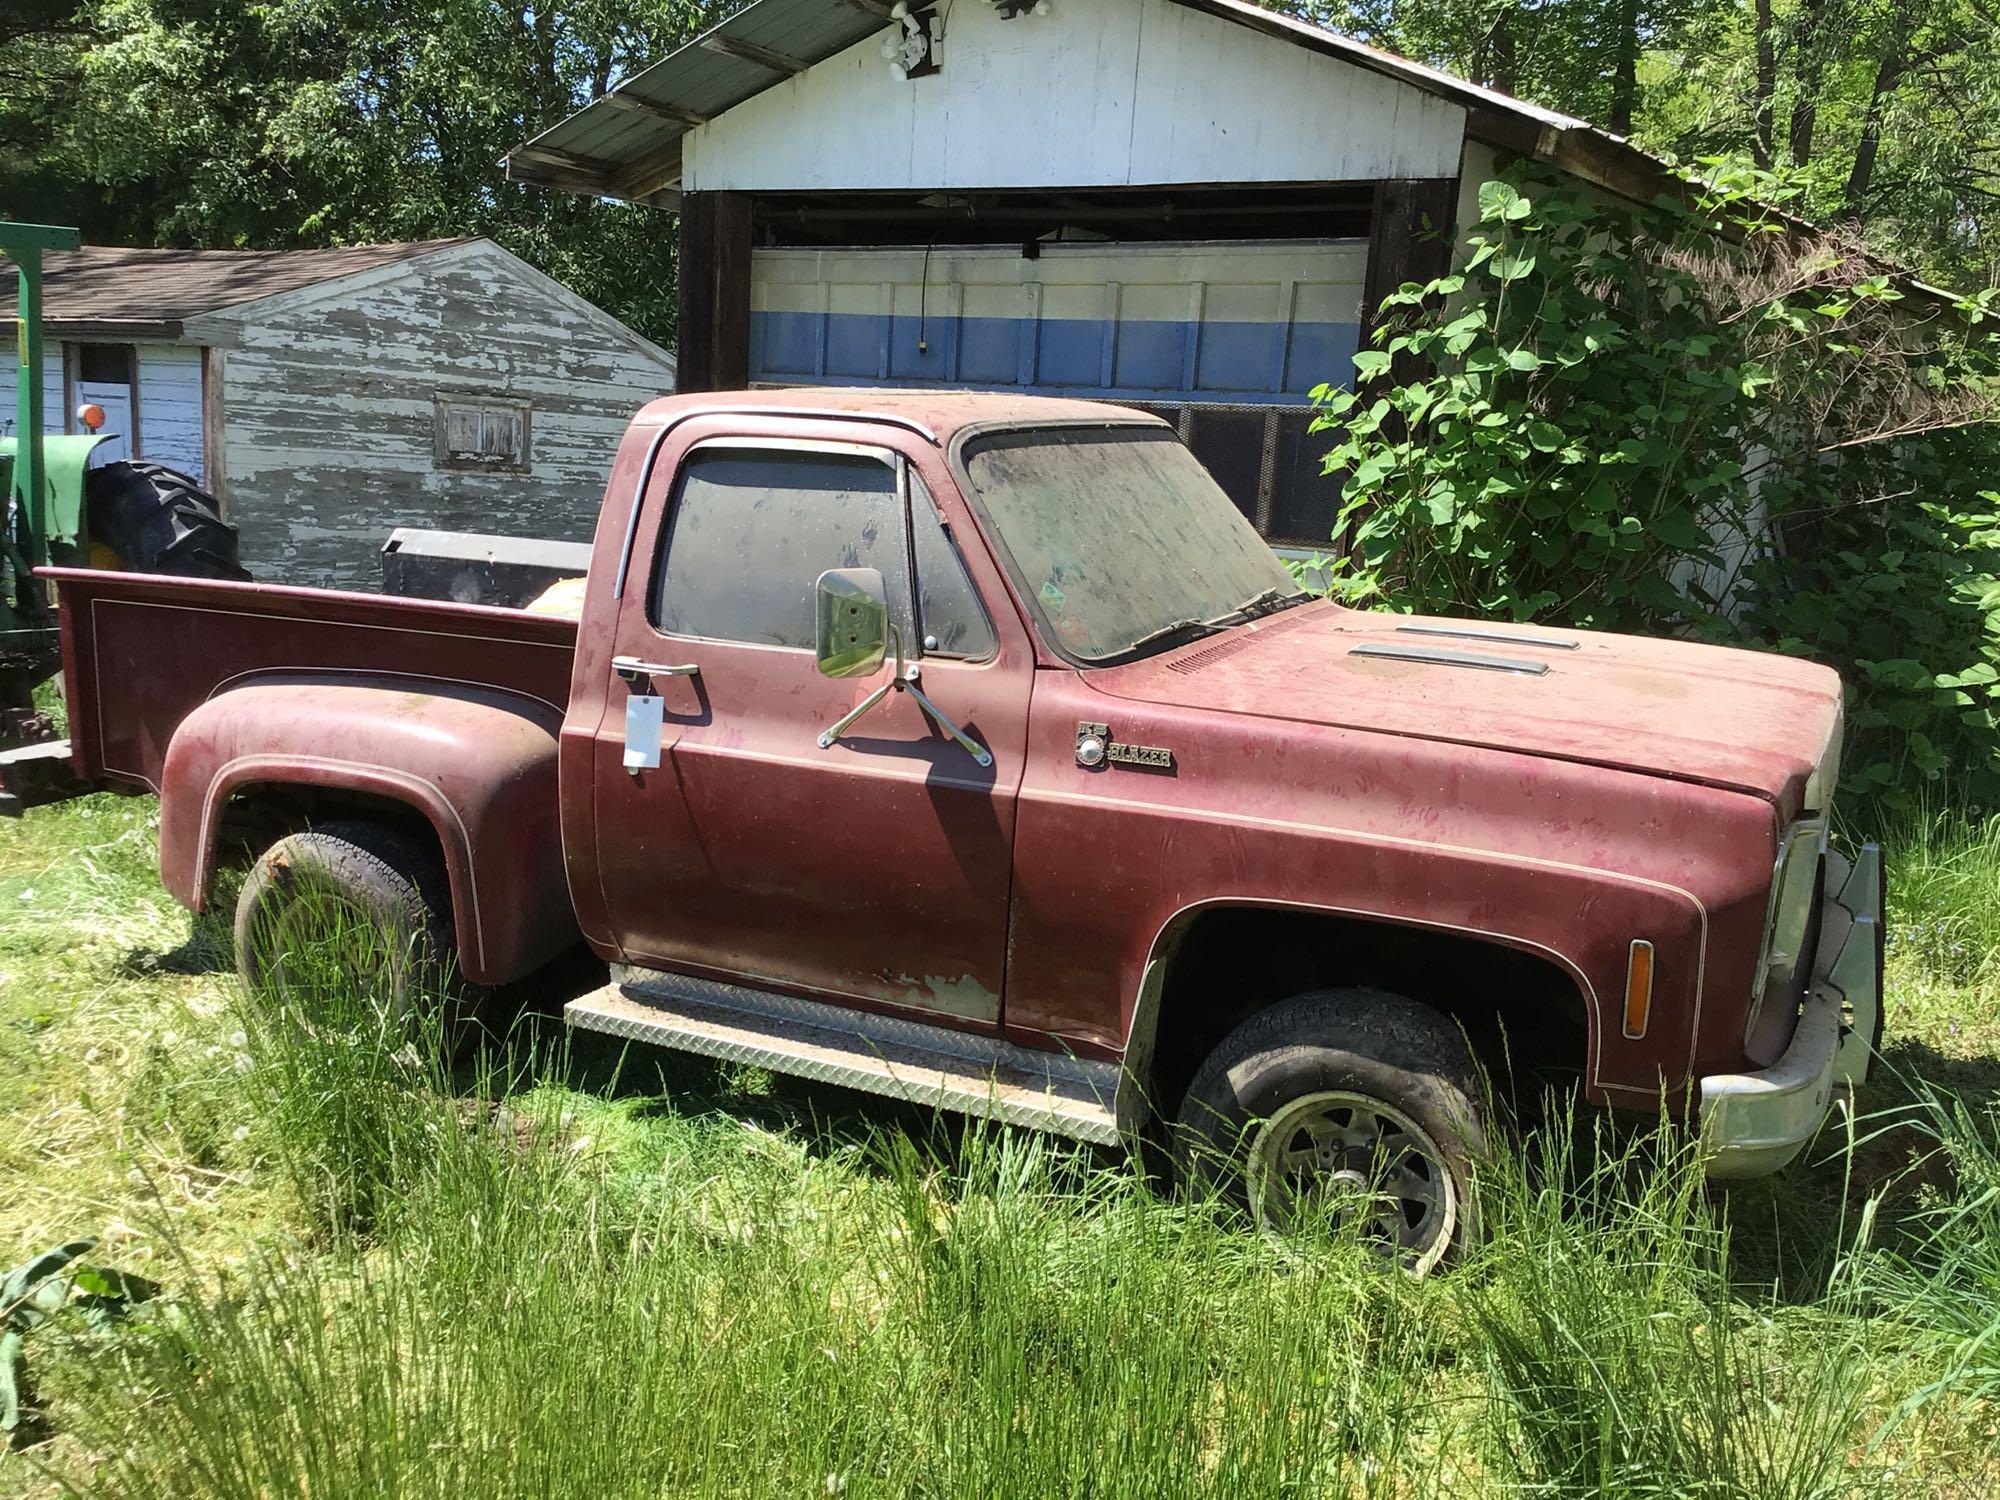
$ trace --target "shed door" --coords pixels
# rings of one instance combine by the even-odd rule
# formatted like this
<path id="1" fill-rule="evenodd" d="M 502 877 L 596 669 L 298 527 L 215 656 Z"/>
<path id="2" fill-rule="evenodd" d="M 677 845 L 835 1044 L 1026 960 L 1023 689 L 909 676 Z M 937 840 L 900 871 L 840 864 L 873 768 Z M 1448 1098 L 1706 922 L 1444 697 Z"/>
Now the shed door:
<path id="1" fill-rule="evenodd" d="M 1320 470 L 1332 434 L 1309 434 L 1314 386 L 1351 383 L 1367 266 L 1367 242 L 1353 241 L 1044 244 L 1032 259 L 1015 246 L 936 247 L 762 248 L 753 253 L 750 375 L 754 384 L 938 385 L 1101 399 L 1152 409 L 1174 423 L 1238 505 L 1272 543 L 1321 548 L 1329 541 L 1338 488 Z"/>

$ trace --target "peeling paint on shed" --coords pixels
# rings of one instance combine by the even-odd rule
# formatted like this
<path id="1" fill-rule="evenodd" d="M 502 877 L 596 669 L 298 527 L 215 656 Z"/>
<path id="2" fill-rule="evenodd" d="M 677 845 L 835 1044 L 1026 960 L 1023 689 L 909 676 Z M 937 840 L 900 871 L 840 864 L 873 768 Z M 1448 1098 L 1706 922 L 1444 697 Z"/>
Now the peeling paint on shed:
<path id="1" fill-rule="evenodd" d="M 672 356 L 490 242 L 474 241 L 187 321 L 186 336 L 210 348 L 211 409 L 221 416 L 209 450 L 219 457 L 215 488 L 241 534 L 244 560 L 261 579 L 366 588 L 379 587 L 379 548 L 398 524 L 588 541 L 618 438 L 639 406 L 674 387 Z M 495 459 L 487 470 L 447 462 L 440 426 L 452 404 L 520 417 L 528 448 L 518 464 Z"/>

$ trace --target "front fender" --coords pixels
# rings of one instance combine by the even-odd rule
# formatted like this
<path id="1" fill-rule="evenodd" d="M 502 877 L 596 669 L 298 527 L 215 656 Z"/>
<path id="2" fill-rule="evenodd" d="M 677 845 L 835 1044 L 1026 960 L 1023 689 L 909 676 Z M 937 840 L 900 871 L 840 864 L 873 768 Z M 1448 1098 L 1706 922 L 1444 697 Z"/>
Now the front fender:
<path id="1" fill-rule="evenodd" d="M 296 786 L 393 799 L 421 813 L 439 837 L 449 874 L 461 970 L 473 983 L 496 984 L 523 976 L 579 939 L 564 876 L 556 781 L 559 714 L 540 701 L 477 685 L 374 680 L 350 674 L 289 674 L 249 680 L 219 693 L 189 714 L 175 730 L 162 769 L 161 872 L 173 897 L 196 911 L 206 906 L 216 864 L 218 827 L 229 798 L 254 786 Z"/>

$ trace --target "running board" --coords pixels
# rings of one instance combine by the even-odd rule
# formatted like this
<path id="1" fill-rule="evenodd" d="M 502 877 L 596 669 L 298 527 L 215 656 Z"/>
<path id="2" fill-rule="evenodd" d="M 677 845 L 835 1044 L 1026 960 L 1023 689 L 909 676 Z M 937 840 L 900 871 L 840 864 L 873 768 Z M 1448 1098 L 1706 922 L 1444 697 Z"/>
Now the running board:
<path id="1" fill-rule="evenodd" d="M 988 1036 L 680 974 L 618 966 L 611 983 L 564 1006 L 568 1025 L 672 1049 L 753 1065 L 801 1077 L 1103 1144 L 1119 1142 L 1116 1107 L 1121 1065 L 1027 1048 Z"/>

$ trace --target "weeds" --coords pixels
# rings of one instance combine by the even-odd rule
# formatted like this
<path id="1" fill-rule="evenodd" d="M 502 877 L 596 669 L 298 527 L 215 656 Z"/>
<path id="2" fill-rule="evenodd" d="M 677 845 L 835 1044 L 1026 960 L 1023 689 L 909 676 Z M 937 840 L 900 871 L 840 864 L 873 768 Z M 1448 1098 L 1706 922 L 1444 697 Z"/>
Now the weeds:
<path id="1" fill-rule="evenodd" d="M 167 1295 L 113 1336 L 54 1326 L 37 1363 L 57 1436 L 31 1454 L 0 1457 L 0 1489 L 39 1482 L 124 1495 L 1231 1495 L 1593 1494 L 1794 1497 L 1992 1489 L 2000 1173 L 1981 1032 L 1947 1033 L 1937 1018 L 1990 1010 L 1989 990 L 1948 987 L 1928 956 L 1898 953 L 1901 1068 L 1954 1046 L 1959 1093 L 1921 1092 L 1891 1139 L 1876 1121 L 1780 1186 L 1828 1248 L 1780 1301 L 1735 1267 L 1742 1219 L 1762 1200 L 1715 1193 L 1672 1133 L 1587 1128 L 1557 1109 L 1531 1152 L 1501 1149 L 1480 1169 L 1487 1242 L 1456 1272 L 1420 1284 L 1380 1273 L 1366 1247 L 1324 1222 L 1279 1245 L 1210 1204 L 1178 1202 L 1126 1161 L 1019 1133 L 890 1111 L 847 1095 L 685 1063 L 647 1091 L 520 1033 L 455 1062 L 428 1007 L 403 1020 L 361 983 L 320 985 L 293 963 L 290 991 L 252 1002 L 227 977 L 178 960 L 131 812 L 115 807 L 42 824 L 65 848 L 0 849 L 0 969 L 37 977 L 0 998 L 0 1041 L 36 1064 L 18 1088 L 17 1121 L 68 1120 L 64 1161 L 115 1161 L 69 1199 L 16 1134 L 0 1165 L 39 1242 L 70 1215 L 124 1213 Z M 1943 841 L 1899 861 L 1962 872 L 1957 896 L 1906 874 L 1894 891 L 1975 932 L 1973 853 Z M 1856 1175 L 1853 1162 L 1895 1141 L 1884 1171 Z M 241 1235 L 220 1241 L 215 1215 L 230 1204 Z"/>

